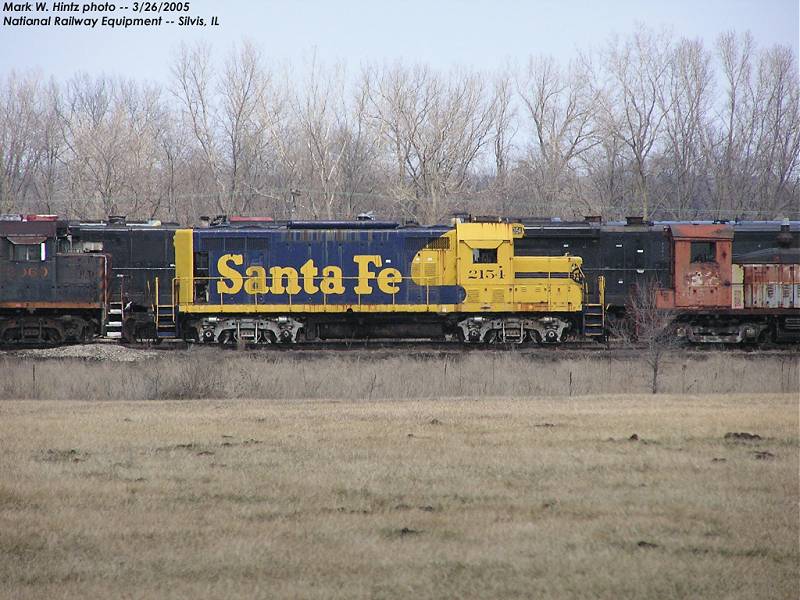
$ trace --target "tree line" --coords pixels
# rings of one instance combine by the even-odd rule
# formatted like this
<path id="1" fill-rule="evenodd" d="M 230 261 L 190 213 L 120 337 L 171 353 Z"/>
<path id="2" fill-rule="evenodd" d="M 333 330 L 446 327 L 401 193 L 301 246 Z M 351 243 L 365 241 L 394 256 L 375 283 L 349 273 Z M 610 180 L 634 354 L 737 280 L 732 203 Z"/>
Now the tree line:
<path id="1" fill-rule="evenodd" d="M 235 214 L 296 218 L 349 218 L 363 212 L 427 223 L 441 222 L 454 212 L 559 217 L 643 215 L 647 218 L 800 218 L 800 96 L 797 59 L 787 46 L 758 48 L 751 33 L 723 33 L 713 45 L 643 28 L 625 37 L 613 36 L 601 49 L 562 63 L 548 56 L 532 57 L 523 65 L 486 72 L 457 67 L 443 72 L 424 64 L 366 64 L 356 72 L 313 56 L 299 69 L 272 66 L 257 45 L 244 41 L 221 58 L 206 44 L 179 47 L 172 58 L 170 79 L 166 85 L 81 72 L 65 80 L 47 79 L 34 72 L 11 72 L 0 79 L 0 212 L 46 212 L 87 219 L 119 214 L 194 223 L 200 215 Z"/>

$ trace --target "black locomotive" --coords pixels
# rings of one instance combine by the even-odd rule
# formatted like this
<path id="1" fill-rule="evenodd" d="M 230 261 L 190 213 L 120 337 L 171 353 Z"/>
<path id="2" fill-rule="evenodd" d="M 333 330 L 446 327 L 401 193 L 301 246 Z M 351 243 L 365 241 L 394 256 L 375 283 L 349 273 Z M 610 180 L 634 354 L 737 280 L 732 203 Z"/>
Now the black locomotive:
<path id="1" fill-rule="evenodd" d="M 24 218 L 19 216 L 5 216 L 0 222 L 0 342 L 5 344 L 18 343 L 40 343 L 55 344 L 87 341 L 98 335 L 104 335 L 108 304 L 109 258 L 107 254 L 72 252 L 69 224 L 48 215 Z"/>

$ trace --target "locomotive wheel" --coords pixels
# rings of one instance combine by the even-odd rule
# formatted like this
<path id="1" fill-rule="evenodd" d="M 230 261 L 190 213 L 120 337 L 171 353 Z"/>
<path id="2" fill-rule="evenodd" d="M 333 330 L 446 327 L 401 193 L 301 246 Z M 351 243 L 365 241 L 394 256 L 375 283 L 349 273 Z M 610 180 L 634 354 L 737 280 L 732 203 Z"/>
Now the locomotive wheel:
<path id="1" fill-rule="evenodd" d="M 528 339 L 528 343 L 532 345 L 542 345 L 542 340 L 540 334 L 534 330 L 529 333 Z"/>
<path id="2" fill-rule="evenodd" d="M 278 343 L 275 334 L 271 331 L 263 331 L 259 333 L 258 344 L 273 344 Z"/>
<path id="3" fill-rule="evenodd" d="M 561 342 L 556 331 L 554 330 L 548 330 L 545 334 L 545 338 L 544 343 L 548 345 L 553 345 L 551 346 L 559 345 Z"/>

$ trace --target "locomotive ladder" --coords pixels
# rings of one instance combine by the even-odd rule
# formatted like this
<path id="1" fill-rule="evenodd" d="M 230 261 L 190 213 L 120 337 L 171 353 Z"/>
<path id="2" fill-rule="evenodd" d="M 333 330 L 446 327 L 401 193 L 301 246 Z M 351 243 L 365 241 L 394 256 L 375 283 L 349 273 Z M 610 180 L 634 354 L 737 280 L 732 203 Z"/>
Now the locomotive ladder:
<path id="1" fill-rule="evenodd" d="M 597 277 L 597 289 L 596 294 L 590 294 L 588 290 L 588 284 L 585 284 L 585 296 L 583 308 L 583 330 L 584 336 L 602 340 L 605 335 L 605 277 L 601 275 Z"/>
<path id="2" fill-rule="evenodd" d="M 124 317 L 124 303 L 120 301 L 118 302 L 109 302 L 107 315 L 105 336 L 109 338 L 118 339 L 122 338 L 122 332 Z"/>
<path id="3" fill-rule="evenodd" d="M 161 300 L 159 292 L 159 278 L 155 277 L 155 302 L 154 306 L 155 310 L 156 334 L 157 338 L 173 338 L 177 336 L 177 329 L 175 319 L 174 288 L 171 293 L 171 304 L 161 304 Z"/>
<path id="4" fill-rule="evenodd" d="M 109 301 L 105 326 L 105 336 L 114 339 L 121 339 L 123 335 L 124 311 L 124 299 L 123 281 L 120 277 L 119 297 Z"/>

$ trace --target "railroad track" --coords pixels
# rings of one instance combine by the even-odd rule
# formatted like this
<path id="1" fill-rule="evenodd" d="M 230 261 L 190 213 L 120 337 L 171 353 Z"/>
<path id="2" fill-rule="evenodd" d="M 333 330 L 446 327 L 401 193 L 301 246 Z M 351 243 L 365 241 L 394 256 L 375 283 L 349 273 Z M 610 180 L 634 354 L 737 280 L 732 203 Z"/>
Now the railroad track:
<path id="1" fill-rule="evenodd" d="M 366 353 L 376 356 L 408 354 L 422 358 L 429 356 L 518 354 L 542 357 L 562 358 L 591 355 L 607 355 L 619 358 L 641 355 L 646 346 L 625 345 L 614 341 L 604 344 L 593 342 L 570 342 L 556 345 L 506 344 L 465 344 L 454 342 L 364 340 L 363 340 L 349 341 L 309 342 L 294 344 L 285 344 L 202 345 L 196 346 L 227 352 L 249 352 L 279 355 L 313 355 Z M 774 346 L 745 347 L 713 346 L 687 346 L 674 347 L 670 352 L 699 357 L 722 353 L 740 355 L 797 357 L 800 361 L 800 347 Z M 146 344 L 127 344 L 131 348 L 155 350 L 164 352 L 186 350 L 195 345 L 180 341 L 170 341 L 158 345 Z"/>
<path id="2" fill-rule="evenodd" d="M 607 344 L 592 342 L 569 342 L 557 345 L 505 344 L 462 344 L 457 342 L 414 340 L 395 341 L 383 340 L 365 340 L 318 342 L 305 342 L 297 344 L 281 344 L 207 345 L 191 344 L 177 340 L 167 340 L 159 344 L 138 343 L 122 344 L 115 340 L 98 340 L 90 344 L 80 344 L 70 345 L 86 348 L 147 350 L 164 355 L 183 351 L 203 349 L 208 352 L 222 352 L 227 354 L 241 352 L 266 357 L 289 356 L 313 359 L 329 356 L 363 356 L 367 358 L 383 358 L 397 356 L 412 356 L 419 359 L 450 357 L 517 355 L 527 356 L 539 360 L 557 360 L 569 358 L 602 357 L 625 359 L 641 356 L 647 348 L 623 344 L 612 340 Z M 687 345 L 671 349 L 670 353 L 700 359 L 718 354 L 724 354 L 765 358 L 771 357 L 800 359 L 800 346 L 727 347 L 723 346 L 691 346 Z M 33 346 L 0 347 L 0 351 L 9 352 L 14 355 L 16 351 L 43 349 L 53 349 Z"/>

